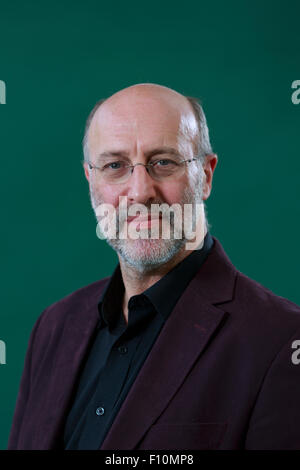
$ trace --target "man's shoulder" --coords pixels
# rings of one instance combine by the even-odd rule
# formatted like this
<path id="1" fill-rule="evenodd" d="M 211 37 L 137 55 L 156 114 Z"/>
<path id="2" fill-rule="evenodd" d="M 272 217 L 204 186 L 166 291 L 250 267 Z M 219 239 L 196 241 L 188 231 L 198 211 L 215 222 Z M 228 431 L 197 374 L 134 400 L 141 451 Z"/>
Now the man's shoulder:
<path id="1" fill-rule="evenodd" d="M 263 344 L 265 345 L 269 342 L 278 346 L 285 343 L 295 334 L 300 332 L 300 306 L 286 298 L 275 293 L 270 289 L 238 270 L 236 278 L 235 294 L 232 306 L 228 308 L 234 315 L 240 327 L 239 330 L 244 332 L 244 338 L 252 339 L 255 343 L 260 344 L 260 338 Z"/>
<path id="2" fill-rule="evenodd" d="M 270 309 L 274 309 L 280 312 L 284 311 L 289 312 L 296 315 L 300 315 L 300 306 L 295 303 L 287 298 L 275 293 L 269 288 L 255 280 L 249 277 L 241 271 L 237 271 L 236 290 L 237 295 L 239 299 L 243 298 L 244 302 L 246 301 L 250 304 L 262 305 Z"/>
<path id="3" fill-rule="evenodd" d="M 250 277 L 238 269 L 233 264 L 227 255 L 219 241 L 215 239 L 216 242 L 215 247 L 213 269 L 219 273 L 215 275 L 220 280 L 218 284 L 220 290 L 222 290 L 221 285 L 226 286 L 229 293 L 228 285 L 231 283 L 230 293 L 226 299 L 226 310 L 242 325 L 258 334 L 259 330 L 262 334 L 267 334 L 271 331 L 281 332 L 283 335 L 288 334 L 294 330 L 300 328 L 300 306 L 288 299 L 275 293 L 269 288 Z"/>
<path id="4" fill-rule="evenodd" d="M 101 279 L 80 288 L 67 295 L 45 308 L 39 317 L 39 323 L 43 324 L 47 323 L 47 327 L 52 326 L 50 325 L 56 326 L 60 324 L 64 324 L 66 320 L 74 320 L 79 314 L 81 318 L 84 313 L 89 311 L 98 304 L 102 293 L 111 277 L 106 277 Z"/>

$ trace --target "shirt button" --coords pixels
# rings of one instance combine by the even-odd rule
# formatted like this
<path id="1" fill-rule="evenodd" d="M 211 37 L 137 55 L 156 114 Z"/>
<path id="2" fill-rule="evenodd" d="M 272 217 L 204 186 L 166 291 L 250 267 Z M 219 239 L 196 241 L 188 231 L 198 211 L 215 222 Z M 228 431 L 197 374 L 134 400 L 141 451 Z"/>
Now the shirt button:
<path id="1" fill-rule="evenodd" d="M 120 353 L 121 354 L 126 354 L 128 352 L 128 348 L 125 346 L 120 346 L 118 349 L 118 350 Z"/>
<path id="2" fill-rule="evenodd" d="M 96 415 L 101 416 L 103 415 L 105 411 L 103 407 L 98 407 L 96 410 Z"/>

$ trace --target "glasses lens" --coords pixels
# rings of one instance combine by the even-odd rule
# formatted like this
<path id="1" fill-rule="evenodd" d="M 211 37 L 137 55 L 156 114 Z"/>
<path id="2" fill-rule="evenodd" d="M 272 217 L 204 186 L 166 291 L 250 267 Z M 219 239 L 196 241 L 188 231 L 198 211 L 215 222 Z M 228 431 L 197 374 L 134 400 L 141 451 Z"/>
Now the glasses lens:
<path id="1" fill-rule="evenodd" d="M 160 180 L 167 178 L 177 177 L 181 175 L 184 171 L 184 165 L 180 164 L 180 162 L 172 159 L 166 158 L 168 159 L 162 159 L 155 162 L 149 168 L 149 172 L 151 176 L 155 179 Z"/>
<path id="2" fill-rule="evenodd" d="M 112 161 L 114 162 L 110 162 L 103 165 L 99 165 L 99 174 L 101 178 L 110 183 L 119 183 L 125 181 L 129 176 L 131 172 L 131 170 L 128 166 L 128 162 L 118 161 Z"/>

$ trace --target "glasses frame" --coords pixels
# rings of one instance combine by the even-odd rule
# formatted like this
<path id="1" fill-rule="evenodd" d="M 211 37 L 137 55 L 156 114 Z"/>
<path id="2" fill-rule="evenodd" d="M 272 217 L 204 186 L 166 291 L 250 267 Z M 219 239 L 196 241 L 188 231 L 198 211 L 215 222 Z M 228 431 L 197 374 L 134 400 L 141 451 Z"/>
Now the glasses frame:
<path id="1" fill-rule="evenodd" d="M 128 178 L 123 182 L 127 182 L 133 172 L 135 167 L 138 166 L 144 166 L 147 172 L 150 176 L 151 178 L 155 179 L 149 172 L 149 168 L 153 167 L 158 164 L 161 160 L 165 160 L 167 158 L 162 158 L 157 160 L 156 161 L 145 164 L 141 163 L 137 163 L 133 165 L 125 165 L 124 169 L 125 168 L 130 168 L 130 173 L 128 173 Z M 193 157 L 194 158 L 178 161 L 180 162 L 175 162 L 179 165 L 180 165 L 184 163 L 190 163 L 190 162 L 198 160 L 197 158 Z M 96 165 L 93 165 L 90 161 L 85 162 L 89 165 L 89 169 L 96 169 L 102 171 L 102 168 Z"/>

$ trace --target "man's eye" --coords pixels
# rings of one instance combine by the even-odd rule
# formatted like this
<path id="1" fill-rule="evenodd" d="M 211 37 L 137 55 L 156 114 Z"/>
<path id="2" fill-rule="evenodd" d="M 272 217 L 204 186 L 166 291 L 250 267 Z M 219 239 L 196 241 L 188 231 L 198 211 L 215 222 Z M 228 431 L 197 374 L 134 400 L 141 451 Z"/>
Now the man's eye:
<path id="1" fill-rule="evenodd" d="M 116 170 L 120 169 L 124 167 L 124 163 L 122 162 L 112 162 L 110 163 L 109 163 L 105 165 L 104 164 L 103 170 L 108 170 L 113 169 L 111 170 Z"/>
<path id="2" fill-rule="evenodd" d="M 160 159 L 153 163 L 157 166 L 173 166 L 177 164 L 175 161 L 168 159 Z"/>

